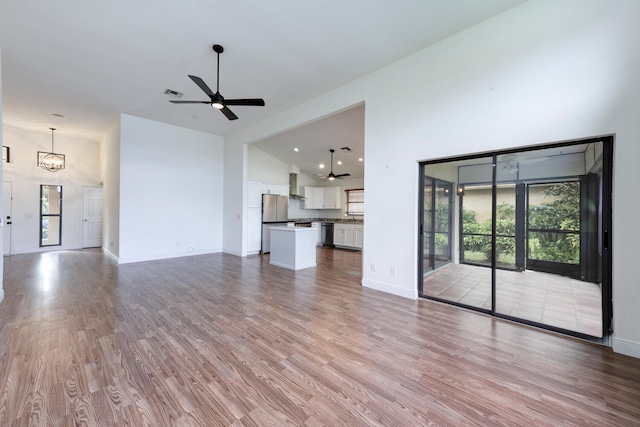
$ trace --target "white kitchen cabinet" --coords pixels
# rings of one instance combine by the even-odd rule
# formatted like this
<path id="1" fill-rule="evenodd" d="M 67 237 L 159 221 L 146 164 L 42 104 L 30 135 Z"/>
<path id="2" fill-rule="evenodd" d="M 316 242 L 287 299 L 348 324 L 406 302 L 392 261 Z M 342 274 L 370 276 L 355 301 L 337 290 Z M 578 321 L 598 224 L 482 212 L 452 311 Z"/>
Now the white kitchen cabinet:
<path id="1" fill-rule="evenodd" d="M 307 209 L 324 209 L 324 188 L 320 187 L 304 187 L 305 191 L 304 197 L 305 195 L 304 208 Z"/>
<path id="2" fill-rule="evenodd" d="M 313 209 L 313 203 L 314 199 L 313 194 L 313 187 L 304 187 L 304 195 L 303 193 L 304 199 L 304 208 L 307 209 Z"/>
<path id="3" fill-rule="evenodd" d="M 363 225 L 359 224 L 334 223 L 334 246 L 356 249 L 362 249 L 363 231 Z"/>
<path id="4" fill-rule="evenodd" d="M 314 209 L 314 203 L 315 199 L 314 196 L 313 187 L 309 187 L 305 186 L 304 189 L 304 198 L 305 196 L 304 204 L 304 208 L 307 209 Z"/>
<path id="5" fill-rule="evenodd" d="M 363 225 L 356 225 L 355 229 L 356 235 L 356 247 L 363 248 Z"/>
<path id="6" fill-rule="evenodd" d="M 313 209 L 323 209 L 325 208 L 324 201 L 324 188 L 320 187 L 312 187 L 313 197 Z"/>
<path id="7" fill-rule="evenodd" d="M 312 228 L 316 229 L 317 231 L 317 245 L 322 245 L 322 231 L 321 222 L 314 222 L 316 221 L 312 222 Z"/>
<path id="8" fill-rule="evenodd" d="M 262 200 L 262 182 L 256 182 L 248 181 L 248 208 L 261 208 Z"/>
<path id="9" fill-rule="evenodd" d="M 342 205 L 342 195 L 339 187 L 304 187 L 305 191 L 304 197 L 306 198 L 304 206 L 305 209 L 340 209 Z"/>
<path id="10" fill-rule="evenodd" d="M 261 248 L 261 232 L 262 228 L 261 219 L 261 207 L 251 207 L 247 209 L 247 250 L 248 254 L 256 254 L 260 252 Z"/>
<path id="11" fill-rule="evenodd" d="M 344 228 L 346 229 L 345 230 L 344 245 L 350 247 L 356 247 L 356 231 L 355 226 L 349 226 Z"/>
<path id="12" fill-rule="evenodd" d="M 323 187 L 324 191 L 324 209 L 340 209 L 342 206 L 342 195 L 340 187 Z"/>
<path id="13" fill-rule="evenodd" d="M 342 224 L 336 223 L 334 225 L 334 240 L 333 242 L 335 246 L 345 247 L 346 245 L 345 234 L 346 228 L 346 224 Z"/>
<path id="14" fill-rule="evenodd" d="M 270 194 L 275 195 L 288 196 L 289 194 L 289 187 L 287 184 L 286 186 L 270 184 L 262 184 L 261 194 Z"/>

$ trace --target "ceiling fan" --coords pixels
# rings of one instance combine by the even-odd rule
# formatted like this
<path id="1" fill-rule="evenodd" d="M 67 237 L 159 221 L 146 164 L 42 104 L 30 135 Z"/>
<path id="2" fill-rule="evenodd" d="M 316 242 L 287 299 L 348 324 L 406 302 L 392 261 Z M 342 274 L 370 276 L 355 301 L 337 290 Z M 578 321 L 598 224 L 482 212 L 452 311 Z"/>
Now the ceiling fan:
<path id="1" fill-rule="evenodd" d="M 351 176 L 351 174 L 347 173 L 337 175 L 333 173 L 333 154 L 335 151 L 334 149 L 330 149 L 331 162 L 331 166 L 330 173 L 325 177 L 329 179 L 329 180 L 340 179 L 345 178 L 343 177 Z"/>
<path id="2" fill-rule="evenodd" d="M 211 100 L 205 101 L 185 101 L 171 100 L 170 103 L 181 104 L 192 104 L 196 103 L 209 104 L 213 107 L 220 110 L 229 120 L 235 120 L 239 118 L 227 107 L 230 106 L 265 106 L 265 102 L 262 98 L 244 99 L 226 99 L 219 93 L 219 56 L 224 50 L 222 46 L 215 44 L 212 49 L 217 53 L 217 81 L 216 92 L 214 93 L 201 78 L 193 75 L 188 75 L 196 85 L 208 95 Z"/>

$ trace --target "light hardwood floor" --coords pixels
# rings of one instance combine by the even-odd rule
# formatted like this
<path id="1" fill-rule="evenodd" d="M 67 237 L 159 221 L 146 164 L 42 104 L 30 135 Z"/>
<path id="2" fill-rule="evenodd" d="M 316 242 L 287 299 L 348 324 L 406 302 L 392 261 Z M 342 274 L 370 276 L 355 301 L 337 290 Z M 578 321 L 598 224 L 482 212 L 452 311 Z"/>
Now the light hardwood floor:
<path id="1" fill-rule="evenodd" d="M 360 287 L 360 253 L 319 248 L 318 267 L 295 272 L 268 265 L 268 256 L 243 258 L 220 254 L 116 266 L 96 250 L 56 252 L 5 257 L 4 300 L 0 306 L 0 425 L 177 426 L 229 426 L 490 425 L 640 425 L 640 360 L 614 354 L 609 348 L 518 325 L 465 310 L 425 300 L 415 301 Z"/>

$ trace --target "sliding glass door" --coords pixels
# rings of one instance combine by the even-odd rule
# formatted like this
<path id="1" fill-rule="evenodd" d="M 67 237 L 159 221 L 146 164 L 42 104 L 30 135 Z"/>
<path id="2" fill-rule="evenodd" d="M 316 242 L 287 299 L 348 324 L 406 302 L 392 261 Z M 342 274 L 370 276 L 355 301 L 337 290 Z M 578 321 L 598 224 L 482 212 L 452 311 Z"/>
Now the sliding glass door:
<path id="1" fill-rule="evenodd" d="M 452 257 L 452 244 L 453 188 L 452 183 L 433 178 L 425 177 L 424 182 L 423 198 L 424 202 L 423 217 L 423 247 L 424 259 L 423 269 L 425 273 L 436 269 L 450 262 Z"/>
<path id="2" fill-rule="evenodd" d="M 491 204 L 484 199 L 486 188 L 468 199 L 473 209 L 467 209 L 462 217 L 456 214 L 461 204 L 463 189 L 455 186 L 453 181 L 457 180 L 456 163 L 435 165 L 424 165 L 421 170 L 423 187 L 422 198 L 421 228 L 422 236 L 422 285 L 421 294 L 435 299 L 485 310 L 489 310 L 491 306 L 491 271 L 484 269 L 467 268 L 463 273 L 459 267 L 459 260 L 465 258 L 475 263 L 483 263 L 490 262 L 492 250 L 490 240 L 484 234 L 485 229 L 491 220 Z M 461 246 L 460 252 L 453 249 Z M 462 233 L 455 230 L 464 229 Z M 488 169 L 489 177 L 492 170 Z"/>
<path id="3" fill-rule="evenodd" d="M 610 210 L 612 155 L 612 137 L 494 154 L 490 156 L 462 158 L 421 164 L 420 276 L 419 291 L 421 296 L 483 311 L 499 316 L 586 338 L 603 338 L 608 331 L 611 317 L 611 256 L 607 238 L 611 223 Z"/>

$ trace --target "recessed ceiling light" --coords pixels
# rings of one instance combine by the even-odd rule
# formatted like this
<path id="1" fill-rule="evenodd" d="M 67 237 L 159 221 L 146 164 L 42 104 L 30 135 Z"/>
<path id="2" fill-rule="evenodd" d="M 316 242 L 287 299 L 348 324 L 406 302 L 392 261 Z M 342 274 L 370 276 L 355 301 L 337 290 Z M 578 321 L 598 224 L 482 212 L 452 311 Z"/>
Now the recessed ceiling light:
<path id="1" fill-rule="evenodd" d="M 358 162 L 363 162 L 364 159 L 361 157 L 359 159 L 358 157 Z"/>
<path id="2" fill-rule="evenodd" d="M 338 160 L 337 163 L 338 165 L 342 165 L 342 161 Z"/>
<path id="3" fill-rule="evenodd" d="M 322 162 L 320 165 L 319 163 L 319 168 L 322 169 L 324 169 L 325 166 Z"/>
<path id="4" fill-rule="evenodd" d="M 293 151 L 295 152 L 299 152 L 299 148 L 298 147 L 294 147 Z"/>

